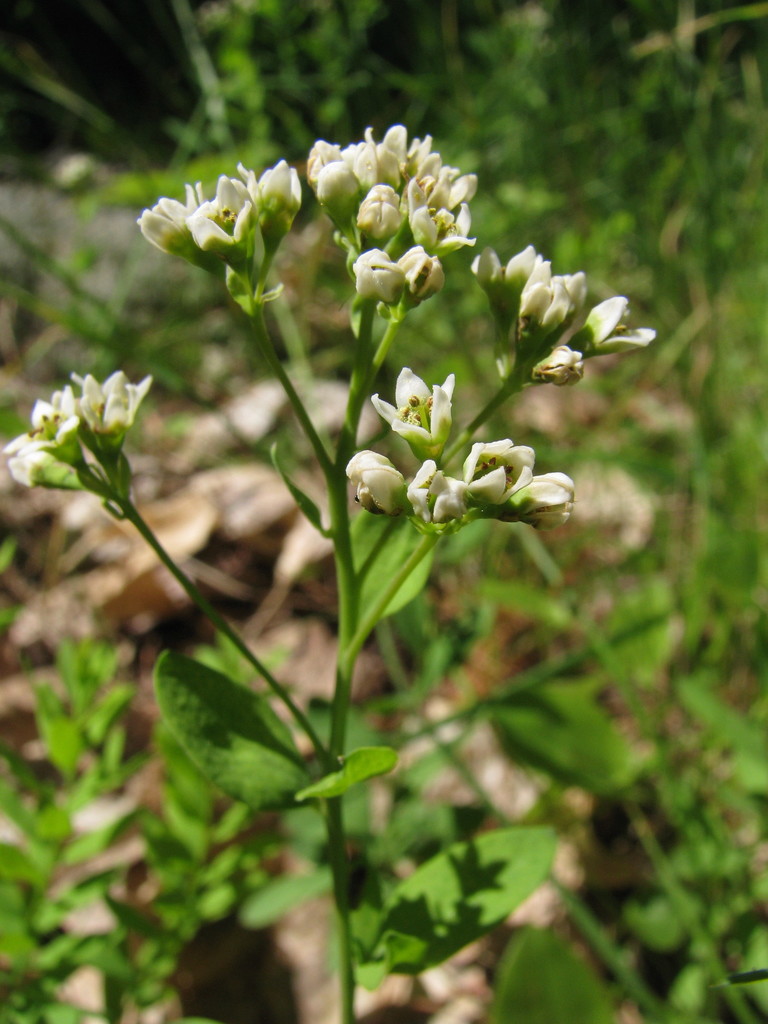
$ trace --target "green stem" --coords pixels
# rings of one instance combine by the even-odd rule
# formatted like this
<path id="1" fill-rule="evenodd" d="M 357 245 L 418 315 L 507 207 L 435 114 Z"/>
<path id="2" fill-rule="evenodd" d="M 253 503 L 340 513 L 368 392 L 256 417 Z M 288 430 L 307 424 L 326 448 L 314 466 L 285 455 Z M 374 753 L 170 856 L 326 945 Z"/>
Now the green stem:
<path id="1" fill-rule="evenodd" d="M 349 896 L 349 866 L 347 858 L 342 806 L 342 797 L 328 799 L 325 805 L 325 816 L 328 839 L 328 853 L 333 879 L 338 941 L 338 956 L 341 992 L 341 1011 L 340 1024 L 355 1024 L 354 1002 L 355 984 L 355 967 L 350 915 Z"/>
<path id="2" fill-rule="evenodd" d="M 384 362 L 393 341 L 401 324 L 401 320 L 390 321 L 373 357 L 369 379 L 372 383 Z"/>
<path id="3" fill-rule="evenodd" d="M 442 464 L 447 465 L 452 458 L 470 441 L 479 427 L 510 397 L 522 389 L 522 384 L 515 374 L 505 380 L 501 387 L 486 405 L 471 422 L 467 427 L 462 430 L 456 439 L 444 453 L 441 460 Z"/>
<path id="4" fill-rule="evenodd" d="M 254 337 L 260 353 L 281 384 L 296 416 L 305 434 L 311 445 L 316 458 L 326 477 L 333 471 L 332 463 L 323 443 L 314 426 L 301 399 L 293 385 L 275 351 L 266 329 L 262 306 L 254 304 L 251 317 Z"/>
<path id="5" fill-rule="evenodd" d="M 326 764 L 328 760 L 327 751 L 311 723 L 284 687 L 252 652 L 240 637 L 216 610 L 178 566 L 161 544 L 149 526 L 129 499 L 112 499 L 126 520 L 133 525 L 190 598 L 220 632 L 227 637 L 242 655 L 264 679 L 273 692 L 289 709 L 297 723 L 309 738 L 318 756 Z"/>
<path id="6" fill-rule="evenodd" d="M 344 424 L 338 442 L 336 464 L 338 469 L 345 468 L 354 451 L 361 412 L 369 388 L 371 357 L 370 353 L 375 311 L 375 300 L 365 300 L 360 307 L 360 322 L 355 347 L 354 359 L 350 383 L 350 388 Z"/>

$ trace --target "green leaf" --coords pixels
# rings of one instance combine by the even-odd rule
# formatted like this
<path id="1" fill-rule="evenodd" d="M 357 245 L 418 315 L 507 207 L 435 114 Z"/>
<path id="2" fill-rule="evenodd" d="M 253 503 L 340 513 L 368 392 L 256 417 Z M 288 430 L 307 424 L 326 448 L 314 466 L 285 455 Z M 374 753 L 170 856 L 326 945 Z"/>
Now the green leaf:
<path id="1" fill-rule="evenodd" d="M 364 573 L 360 597 L 360 615 L 363 619 L 368 611 L 381 595 L 382 591 L 420 544 L 422 536 L 406 519 L 374 515 L 363 511 L 354 520 L 351 527 L 353 554 L 356 571 Z M 404 582 L 380 616 L 380 619 L 392 614 L 405 606 L 422 590 L 428 579 L 434 552 L 429 552 Z"/>
<path id="2" fill-rule="evenodd" d="M 414 974 L 440 963 L 466 945 L 484 935 L 503 920 L 545 880 L 554 856 L 556 844 L 554 833 L 548 828 L 509 828 L 483 834 L 473 840 L 455 844 L 422 865 L 408 878 L 395 887 L 385 904 L 378 940 L 369 963 L 364 965 L 360 977 L 363 985 L 375 987 L 386 972 Z"/>
<path id="3" fill-rule="evenodd" d="M 369 778 L 387 773 L 392 770 L 397 762 L 397 752 L 390 747 L 364 747 L 350 752 L 343 758 L 343 766 L 339 771 L 328 774 L 317 782 L 305 788 L 296 794 L 296 800 L 304 800 L 310 798 L 327 798 L 341 795 L 354 785 Z"/>
<path id="4" fill-rule="evenodd" d="M 571 624 L 573 617 L 566 603 L 553 596 L 550 592 L 532 584 L 522 581 L 487 578 L 479 582 L 478 594 L 506 608 L 522 612 L 526 617 L 542 623 L 554 629 L 564 630 Z"/>
<path id="5" fill-rule="evenodd" d="M 93 708 L 88 714 L 84 721 L 84 730 L 89 743 L 93 745 L 99 745 L 103 742 L 108 732 L 127 710 L 135 692 L 135 687 L 128 684 L 114 685 Z"/>
<path id="6" fill-rule="evenodd" d="M 0 845 L 0 878 L 16 881 L 28 882 L 38 886 L 42 884 L 44 879 L 41 871 L 22 849 L 14 845 L 3 842 Z"/>
<path id="7" fill-rule="evenodd" d="M 240 923 L 245 927 L 254 929 L 267 927 L 280 919 L 285 913 L 309 900 L 329 892 L 332 886 L 332 876 L 329 868 L 323 866 L 311 874 L 295 876 L 283 876 L 270 881 L 244 901 L 239 914 Z"/>
<path id="8" fill-rule="evenodd" d="M 329 537 L 329 531 L 323 526 L 320 510 L 311 498 L 294 483 L 283 466 L 278 455 L 277 444 L 273 444 L 270 449 L 270 454 L 273 465 L 282 478 L 286 486 L 302 512 L 309 522 L 324 536 Z"/>
<path id="9" fill-rule="evenodd" d="M 540 769 L 567 784 L 575 784 L 597 794 L 609 794 L 622 789 L 632 781 L 635 773 L 632 751 L 626 742 L 614 728 L 609 717 L 596 702 L 593 684 L 589 681 L 577 683 L 558 683 L 546 685 L 487 704 L 487 711 L 499 734 L 503 746 L 511 756 Z"/>
<path id="10" fill-rule="evenodd" d="M 604 986 L 584 962 L 553 932 L 527 928 L 513 938 L 498 967 L 495 993 L 488 1024 L 507 1024 L 511 1021 L 523 1021 L 527 1024 L 613 1024 L 614 1016 L 612 1003 Z"/>
<path id="11" fill-rule="evenodd" d="M 4 572 L 12 564 L 15 554 L 17 546 L 17 542 L 15 538 L 9 535 L 0 544 L 0 573 Z"/>
<path id="12" fill-rule="evenodd" d="M 60 770 L 65 777 L 72 778 L 75 772 L 80 755 L 83 749 L 83 738 L 78 724 L 68 718 L 45 721 L 43 735 L 51 762 Z"/>
<path id="13" fill-rule="evenodd" d="M 308 782 L 308 774 L 288 729 L 275 714 L 266 698 L 257 694 L 198 662 L 174 652 L 165 652 L 158 661 L 155 672 L 157 699 L 165 720 L 171 731 L 203 773 L 229 795 L 246 803 L 255 810 L 288 808 L 294 805 L 294 794 Z"/>
<path id="14" fill-rule="evenodd" d="M 633 898 L 624 903 L 623 916 L 627 925 L 643 945 L 656 952 L 669 953 L 681 946 L 686 939 L 687 931 L 683 917 L 675 903 L 663 894 L 657 893 L 647 899 Z"/>

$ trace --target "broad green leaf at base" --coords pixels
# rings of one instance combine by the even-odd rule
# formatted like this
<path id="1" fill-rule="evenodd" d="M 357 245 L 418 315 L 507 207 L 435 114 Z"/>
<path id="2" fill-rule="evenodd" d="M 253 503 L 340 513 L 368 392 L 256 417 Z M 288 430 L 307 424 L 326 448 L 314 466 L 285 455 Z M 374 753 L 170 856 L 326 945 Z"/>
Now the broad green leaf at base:
<path id="1" fill-rule="evenodd" d="M 509 1024 L 516 1021 L 534 1024 L 613 1024 L 614 1017 L 612 1003 L 606 990 L 592 970 L 560 939 L 551 932 L 529 928 L 514 936 L 503 957 L 497 973 L 495 996 L 488 1024 Z"/>
<path id="2" fill-rule="evenodd" d="M 557 847 L 554 834 L 549 828 L 508 828 L 483 834 L 472 840 L 455 844 L 422 865 L 408 878 L 397 886 L 385 904 L 377 941 L 367 963 L 361 966 L 360 982 L 374 988 L 387 973 L 415 974 L 441 962 L 469 943 L 481 937 L 502 921 L 545 880 Z"/>
<path id="3" fill-rule="evenodd" d="M 155 671 L 155 684 L 158 702 L 168 727 L 203 773 L 229 795 L 244 802 L 254 810 L 281 809 L 294 806 L 296 792 L 307 784 L 309 779 L 302 759 L 287 728 L 274 713 L 267 699 L 200 663 L 174 652 L 165 652 L 158 661 Z"/>

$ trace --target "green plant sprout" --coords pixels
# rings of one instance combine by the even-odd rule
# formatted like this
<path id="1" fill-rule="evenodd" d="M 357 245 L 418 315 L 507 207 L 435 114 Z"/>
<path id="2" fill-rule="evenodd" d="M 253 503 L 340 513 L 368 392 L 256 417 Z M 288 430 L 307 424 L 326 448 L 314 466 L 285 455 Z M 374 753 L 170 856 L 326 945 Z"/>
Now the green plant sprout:
<path id="1" fill-rule="evenodd" d="M 186 186 L 185 202 L 163 197 L 138 220 L 148 242 L 219 277 L 251 323 L 253 344 L 268 370 L 279 380 L 326 482 L 328 518 L 275 456 L 275 463 L 305 517 L 333 542 L 338 596 L 338 652 L 329 728 L 322 728 L 204 597 L 162 546 L 132 500 L 131 468 L 122 446 L 152 380 L 132 384 L 118 371 L 101 384 L 88 374 L 34 405 L 31 430 L 6 446 L 12 476 L 23 485 L 83 489 L 98 495 L 109 514 L 132 523 L 191 598 L 261 677 L 267 690 L 258 694 L 197 661 L 172 651 L 160 656 L 155 675 L 158 701 L 167 726 L 205 775 L 255 811 L 311 805 L 324 817 L 336 912 L 342 1024 L 354 1024 L 356 984 L 374 988 L 391 972 L 414 974 L 440 962 L 502 921 L 547 876 L 554 852 L 554 836 L 544 827 L 503 827 L 449 847 L 386 892 L 370 877 L 361 900 L 352 898 L 343 801 L 350 788 L 394 769 L 398 753 L 387 746 L 348 747 L 352 678 L 357 657 L 378 622 L 406 605 L 424 587 L 437 543 L 478 519 L 520 522 L 542 531 L 566 524 L 574 505 L 574 483 L 563 471 L 534 474 L 535 452 L 508 439 L 476 439 L 488 420 L 514 396 L 531 387 L 575 385 L 591 358 L 648 346 L 655 331 L 626 325 L 628 299 L 618 296 L 589 308 L 585 274 L 554 275 L 548 262 L 530 245 L 505 263 L 488 247 L 471 262 L 472 274 L 486 295 L 494 325 L 493 358 L 499 384 L 472 417 L 457 402 L 463 424 L 452 441 L 455 377 L 430 385 L 410 366 L 400 370 L 393 403 L 372 392 L 408 313 L 426 301 L 436 308 L 446 275 L 465 273 L 456 254 L 473 245 L 469 207 L 478 179 L 443 163 L 430 138 L 408 140 L 406 127 L 395 124 L 378 143 L 368 128 L 363 140 L 345 147 L 318 140 L 309 154 L 306 177 L 322 211 L 332 219 L 350 278 L 350 383 L 344 422 L 332 441 L 325 440 L 279 358 L 265 320 L 265 306 L 280 298 L 281 285 L 270 286 L 274 258 L 302 203 L 299 174 L 284 159 L 259 176 L 240 165 L 237 177 L 220 176 L 213 198 L 206 199 L 201 184 Z M 378 452 L 359 447 L 362 410 L 368 401 L 403 444 L 403 469 Z M 309 759 L 299 753 L 293 730 L 303 733 L 313 753 Z M 275 700 L 290 714 L 293 729 L 274 711 Z M 349 482 L 363 511 L 353 515 Z"/>

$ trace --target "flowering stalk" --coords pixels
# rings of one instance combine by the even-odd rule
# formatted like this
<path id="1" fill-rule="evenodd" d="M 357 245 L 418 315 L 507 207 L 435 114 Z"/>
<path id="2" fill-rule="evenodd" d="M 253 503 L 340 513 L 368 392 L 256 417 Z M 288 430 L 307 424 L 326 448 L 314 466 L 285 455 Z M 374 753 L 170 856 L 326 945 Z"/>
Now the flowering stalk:
<path id="1" fill-rule="evenodd" d="M 303 511 L 333 541 L 338 597 L 338 648 L 329 738 L 321 739 L 305 712 L 171 559 L 131 501 L 131 470 L 121 446 L 151 379 L 132 386 L 120 372 L 100 385 L 93 377 L 72 377 L 83 393 L 78 398 L 70 385 L 34 407 L 31 431 L 7 445 L 11 473 L 21 484 L 88 489 L 99 496 L 112 514 L 131 522 L 197 606 L 263 678 L 311 742 L 322 772 L 334 774 L 344 762 L 354 666 L 364 643 L 411 576 L 441 538 L 480 518 L 527 523 L 540 530 L 566 523 L 574 504 L 574 483 L 561 471 L 534 475 L 535 452 L 508 439 L 474 441 L 476 433 L 507 400 L 528 386 L 577 384 L 589 358 L 648 345 L 654 331 L 626 328 L 627 300 L 618 295 L 587 311 L 585 274 L 553 275 L 550 264 L 530 245 L 503 265 L 493 249 L 482 250 L 471 267 L 488 300 L 495 327 L 494 359 L 501 379 L 497 390 L 451 444 L 455 374 L 429 385 L 407 366 L 398 375 L 393 404 L 371 393 L 399 330 L 411 310 L 440 293 L 454 252 L 473 245 L 469 205 L 478 184 L 475 176 L 445 165 L 428 137 L 409 141 L 405 126 L 395 124 L 378 143 L 368 128 L 362 141 L 345 147 L 320 140 L 309 154 L 306 177 L 320 205 L 334 223 L 354 291 L 351 307 L 353 357 L 345 417 L 335 443 L 325 443 L 277 354 L 265 322 L 264 307 L 281 292 L 267 287 L 274 256 L 302 204 L 298 174 L 283 160 L 259 176 L 239 164 L 237 177 L 219 176 L 214 196 L 207 200 L 201 185 L 186 185 L 185 202 L 164 198 L 138 218 L 141 231 L 155 247 L 220 276 L 249 320 L 256 353 L 280 383 L 326 482 L 330 525 L 326 527 L 312 501 L 287 480 Z M 339 940 L 342 1024 L 354 1024 L 355 967 L 349 904 L 349 872 L 341 795 L 317 799 L 326 826 Z M 369 397 L 399 444 L 420 462 L 418 468 L 402 470 L 384 454 L 358 448 L 358 428 Z M 361 565 L 356 563 L 348 479 L 364 514 L 388 517 L 389 523 Z M 399 518 L 418 531 L 409 552 L 370 598 L 371 580 Z M 450 465 L 473 440 L 456 476 Z"/>

